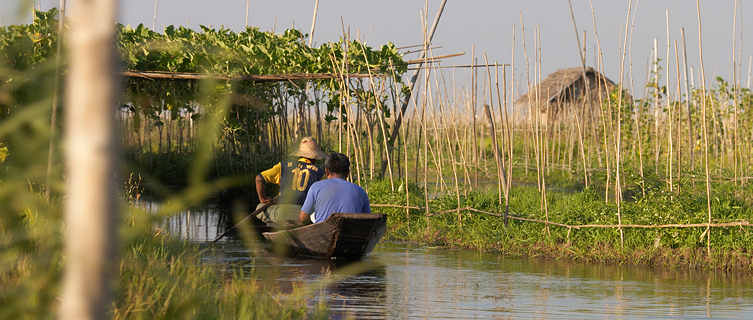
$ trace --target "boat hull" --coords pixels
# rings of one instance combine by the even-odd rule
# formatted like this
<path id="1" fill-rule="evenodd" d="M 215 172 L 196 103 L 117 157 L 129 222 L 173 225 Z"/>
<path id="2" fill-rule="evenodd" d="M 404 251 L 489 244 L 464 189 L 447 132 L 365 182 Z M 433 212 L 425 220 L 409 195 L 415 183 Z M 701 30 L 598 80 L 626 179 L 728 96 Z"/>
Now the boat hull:
<path id="1" fill-rule="evenodd" d="M 262 232 L 263 237 L 272 243 L 271 247 L 277 252 L 283 252 L 287 255 L 323 259 L 359 259 L 372 251 L 386 231 L 386 217 L 380 214 L 360 213 L 335 213 L 323 222 L 277 232 Z"/>

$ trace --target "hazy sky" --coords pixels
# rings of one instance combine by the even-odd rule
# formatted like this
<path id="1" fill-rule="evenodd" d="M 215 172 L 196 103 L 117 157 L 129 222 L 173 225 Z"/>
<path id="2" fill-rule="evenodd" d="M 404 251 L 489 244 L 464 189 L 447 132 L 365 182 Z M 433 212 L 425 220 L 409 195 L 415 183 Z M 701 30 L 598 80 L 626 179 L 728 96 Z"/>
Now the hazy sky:
<path id="1" fill-rule="evenodd" d="M 466 52 L 465 56 L 446 60 L 445 64 L 466 64 L 471 62 L 471 48 L 475 44 L 477 57 L 486 52 L 491 62 L 510 63 L 512 59 L 512 27 L 517 26 L 516 64 L 519 78 L 525 75 L 520 33 L 521 15 L 525 25 L 529 57 L 533 54 L 533 31 L 540 26 L 543 58 L 542 70 L 545 75 L 559 68 L 579 66 L 580 62 L 567 0 L 466 1 L 449 0 L 433 43 L 443 47 L 434 51 L 435 55 Z M 353 37 L 357 36 L 375 46 L 391 40 L 399 46 L 419 44 L 422 40 L 420 13 L 425 6 L 425 1 L 401 0 L 360 1 L 356 0 L 320 0 L 319 13 L 314 40 L 319 43 L 336 40 L 342 35 L 341 18 Z M 642 96 L 640 85 L 645 83 L 647 63 L 656 37 L 658 42 L 660 56 L 664 57 L 666 50 L 666 8 L 670 13 L 671 44 L 680 39 L 680 27 L 687 30 L 688 59 L 691 66 L 698 66 L 698 30 L 695 0 L 633 0 L 634 18 L 631 52 L 636 96 Z M 238 31 L 244 24 L 246 0 L 158 0 L 157 27 L 173 24 L 195 27 L 201 24 L 227 27 Z M 731 78 L 732 33 L 734 0 L 706 0 L 702 2 L 704 57 L 707 79 L 717 76 Z M 307 33 L 311 25 L 314 0 L 284 0 L 272 1 L 250 0 L 249 23 L 264 30 L 280 30 L 294 26 Z M 619 78 L 621 48 L 628 0 L 592 0 L 596 11 L 598 31 L 603 49 L 607 75 L 615 81 Z M 120 22 L 135 25 L 142 23 L 151 27 L 155 0 L 121 1 Z M 588 0 L 573 0 L 579 32 L 588 31 L 588 65 L 595 65 L 594 53 L 596 48 L 591 11 Z M 753 5 L 747 0 L 739 0 L 738 39 L 753 35 L 753 18 L 746 19 L 753 11 Z M 20 0 L 2 0 L 0 7 L 0 24 L 28 22 L 29 15 L 18 19 Z M 753 39 L 737 45 L 742 49 L 741 82 L 746 86 L 748 70 L 748 58 L 753 52 Z M 429 20 L 433 19 L 440 0 L 430 0 L 429 5 Z M 57 5 L 58 0 L 36 0 L 43 9 Z M 670 61 L 671 79 L 674 83 L 675 58 L 672 50 Z M 467 73 L 459 73 L 457 80 L 461 86 Z M 68 0 L 69 9 L 77 0 Z M 629 85 L 628 71 L 624 81 Z"/>

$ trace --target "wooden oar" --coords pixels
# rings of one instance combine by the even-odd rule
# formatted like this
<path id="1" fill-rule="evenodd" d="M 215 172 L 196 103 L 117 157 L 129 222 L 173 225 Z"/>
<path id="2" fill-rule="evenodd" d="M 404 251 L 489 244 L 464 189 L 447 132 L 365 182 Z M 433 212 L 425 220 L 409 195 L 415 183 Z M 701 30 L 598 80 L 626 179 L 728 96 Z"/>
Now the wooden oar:
<path id="1" fill-rule="evenodd" d="M 224 232 L 211 242 L 214 243 L 221 239 L 233 230 L 235 229 L 243 223 L 250 217 L 254 217 L 259 213 L 263 211 L 272 205 L 276 202 L 276 198 L 271 201 L 266 203 L 242 219 L 235 225 Z"/>

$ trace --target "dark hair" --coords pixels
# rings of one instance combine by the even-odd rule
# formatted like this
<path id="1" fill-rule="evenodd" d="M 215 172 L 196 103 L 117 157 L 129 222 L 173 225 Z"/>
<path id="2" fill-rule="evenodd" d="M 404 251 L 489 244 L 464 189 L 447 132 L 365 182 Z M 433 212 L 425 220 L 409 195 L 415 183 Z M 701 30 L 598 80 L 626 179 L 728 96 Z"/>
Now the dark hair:
<path id="1" fill-rule="evenodd" d="M 332 152 L 328 155 L 324 163 L 325 169 L 329 170 L 332 173 L 339 174 L 345 176 L 347 176 L 349 173 L 350 162 L 347 156 L 341 153 Z"/>

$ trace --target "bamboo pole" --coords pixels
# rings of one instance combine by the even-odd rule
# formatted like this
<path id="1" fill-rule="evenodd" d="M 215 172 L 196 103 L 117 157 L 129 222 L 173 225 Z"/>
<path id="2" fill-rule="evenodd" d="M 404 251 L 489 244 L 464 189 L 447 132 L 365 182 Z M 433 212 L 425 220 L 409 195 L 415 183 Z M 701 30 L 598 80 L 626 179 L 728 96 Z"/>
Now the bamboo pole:
<path id="1" fill-rule="evenodd" d="M 494 160 L 497 167 L 497 192 L 498 202 L 501 207 L 502 203 L 502 199 L 503 193 L 505 198 L 507 198 L 507 193 L 504 189 L 505 180 L 504 176 L 505 174 L 504 167 L 502 164 L 502 160 L 499 154 L 499 145 L 497 142 L 497 130 L 494 121 L 494 117 L 489 106 L 494 99 L 491 83 L 492 83 L 492 73 L 488 66 L 485 71 L 489 82 L 489 104 L 484 104 L 484 110 L 491 129 L 492 147 L 494 150 Z M 484 63 L 489 64 L 489 60 L 484 52 Z M 499 83 L 496 87 L 499 88 Z"/>
<path id="2" fill-rule="evenodd" d="M 609 138 L 610 134 L 608 134 L 609 129 L 612 125 L 612 103 L 611 99 L 607 99 L 607 111 L 606 115 L 602 107 L 599 108 L 602 120 L 603 140 L 605 157 L 606 171 L 605 193 L 604 200 L 606 204 L 609 200 L 609 190 L 611 175 L 610 164 L 611 162 L 609 150 Z M 589 0 L 589 4 L 591 9 L 592 21 L 592 26 L 594 30 L 594 34 L 597 44 L 597 52 L 596 56 L 597 64 L 597 69 L 599 74 L 603 74 L 604 69 L 603 55 L 598 28 L 596 13 L 593 5 L 593 1 Z M 606 79 L 601 79 L 598 82 L 598 86 L 600 102 L 603 106 L 603 94 L 602 90 L 606 90 L 607 86 Z M 643 172 L 642 159 L 640 165 L 640 172 L 642 178 Z M 636 130 L 639 134 L 640 128 L 636 119 Z M 639 147 L 640 145 L 640 135 L 639 137 Z M 607 123 L 607 115 L 609 120 Z"/>
<path id="3" fill-rule="evenodd" d="M 751 73 L 753 65 L 753 56 L 749 56 L 748 62 L 747 81 L 746 87 L 749 91 L 750 90 L 751 80 Z M 743 139 L 745 142 L 744 150 L 750 150 L 751 148 L 750 142 L 753 141 L 753 128 L 748 127 L 751 133 L 751 139 Z M 747 159 L 747 157 L 743 157 L 743 159 Z M 744 167 L 746 168 L 750 165 L 748 165 Z"/>
<path id="4" fill-rule="evenodd" d="M 687 112 L 688 124 L 688 147 L 690 154 L 690 162 L 692 175 L 694 176 L 695 169 L 695 165 L 694 154 L 695 154 L 694 133 L 692 115 L 693 114 L 691 105 L 690 100 L 691 102 L 690 88 L 688 67 L 687 48 L 685 29 L 681 27 L 681 34 L 683 46 L 683 58 L 684 72 L 685 92 Z"/>
<path id="5" fill-rule="evenodd" d="M 527 96 L 528 110 L 520 110 L 521 113 L 525 112 L 525 117 L 519 117 L 519 126 L 523 136 L 522 140 L 524 141 L 523 146 L 523 152 L 524 174 L 528 176 L 529 168 L 529 162 L 530 158 L 529 143 L 524 143 L 529 140 L 528 137 L 530 133 L 526 128 L 528 116 L 530 118 L 530 105 L 532 101 L 531 94 L 530 63 L 527 51 L 527 45 L 524 20 L 523 20 L 522 11 L 520 15 L 522 51 L 525 64 L 525 68 L 526 80 L 523 84 L 528 92 Z"/>
<path id="6" fill-rule="evenodd" d="M 731 59 L 733 80 L 732 78 L 733 86 L 733 113 L 734 133 L 732 145 L 733 147 L 733 159 L 734 181 L 736 186 L 738 183 L 738 122 L 737 116 L 738 112 L 738 87 L 739 85 L 737 79 L 736 53 L 737 45 L 736 41 L 737 25 L 738 0 L 732 2 L 734 2 L 733 14 L 732 47 L 732 55 Z"/>
<path id="7" fill-rule="evenodd" d="M 498 199 L 498 203 L 501 207 L 502 204 L 503 192 L 504 177 L 503 179 L 504 171 L 501 162 L 499 152 L 493 116 L 490 109 L 488 104 L 485 104 L 484 107 L 485 113 L 490 125 L 492 134 L 492 141 L 494 150 L 494 154 L 497 171 L 497 179 Z"/>
<path id="8" fill-rule="evenodd" d="M 250 0 L 246 0 L 245 3 L 245 23 L 244 21 L 245 28 L 248 28 L 249 14 Z M 317 2 L 318 4 L 318 1 Z M 312 28 L 313 30 L 313 27 Z"/>
<path id="9" fill-rule="evenodd" d="M 681 180 L 680 175 L 682 171 L 681 159 L 682 159 L 681 149 L 682 145 L 680 138 L 681 134 L 681 102 L 682 97 L 681 82 L 680 63 L 679 54 L 679 47 L 678 42 L 676 39 L 674 42 L 674 48 L 676 72 L 676 78 L 677 86 L 676 84 L 677 100 L 677 127 L 676 138 L 678 147 L 676 164 L 677 170 L 677 179 Z"/>
<path id="10" fill-rule="evenodd" d="M 420 66 L 415 69 L 422 69 L 423 67 L 421 65 L 424 63 L 428 63 L 427 64 L 439 62 L 439 60 L 450 58 L 457 57 L 465 55 L 465 52 L 459 52 L 457 53 L 437 56 L 427 57 L 419 59 L 409 60 L 408 60 L 403 63 L 410 65 L 415 64 L 419 64 Z M 422 52 L 428 51 L 431 50 L 427 48 L 426 50 L 422 50 Z"/>
<path id="11" fill-rule="evenodd" d="M 384 124 L 383 113 L 383 107 L 381 101 L 377 92 L 376 91 L 376 86 L 373 78 L 370 77 L 370 86 L 374 95 L 376 103 L 378 120 L 379 120 L 379 126 L 380 126 L 385 154 L 387 160 L 387 164 L 391 189 L 394 193 L 394 185 L 393 176 L 392 163 L 390 155 L 390 151 L 387 145 L 386 138 L 386 132 Z M 367 70 L 370 76 L 371 74 L 371 69 L 370 69 L 367 55 L 363 46 L 361 46 L 362 52 L 367 66 Z M 369 133 L 371 130 L 369 128 Z"/>
<path id="12" fill-rule="evenodd" d="M 433 140 L 433 141 L 429 142 L 428 145 L 429 154 L 431 155 L 432 161 L 436 170 L 437 170 L 436 174 L 437 180 L 433 183 L 439 188 L 438 192 L 440 193 L 444 192 L 444 188 L 447 187 L 441 174 L 441 166 L 440 168 L 441 158 L 439 153 L 442 148 L 437 148 L 436 152 L 434 144 L 438 142 L 437 140 Z M 427 114 L 427 122 L 430 115 L 432 117 L 432 121 L 434 124 L 434 128 L 436 129 L 436 125 L 434 119 L 433 110 L 429 110 L 432 111 L 432 115 Z M 435 134 L 429 137 L 428 137 L 430 141 L 432 137 L 436 137 L 436 131 L 435 129 Z M 427 105 L 432 107 L 432 101 L 429 101 Z M 427 124 L 427 126 L 427 132 L 429 129 Z M 441 147 L 441 146 L 436 146 Z"/>
<path id="13" fill-rule="evenodd" d="M 480 158 L 479 154 L 480 150 L 477 138 L 477 116 L 476 116 L 478 88 L 478 76 L 477 69 L 473 68 L 471 72 L 472 80 L 471 87 L 472 91 L 471 104 L 471 115 L 472 127 L 471 127 L 473 136 L 472 141 L 472 147 L 471 151 L 473 155 L 472 159 L 473 161 L 473 166 L 477 169 L 473 171 L 473 185 L 477 187 L 478 185 L 478 171 Z M 474 44 L 472 47 L 472 63 L 476 65 L 475 46 Z"/>
<path id="14" fill-rule="evenodd" d="M 444 191 L 446 184 L 444 180 L 442 166 L 442 139 L 437 139 L 440 135 L 437 126 L 436 117 L 436 111 L 433 94 L 428 94 L 428 105 L 431 106 L 431 116 L 434 133 L 434 142 L 428 146 L 431 151 L 437 173 L 439 187 L 440 193 Z M 436 87 L 441 96 L 441 90 L 435 76 Z M 430 92 L 432 92 L 430 87 L 432 83 L 428 82 L 426 88 Z M 432 145 L 433 143 L 439 144 L 436 147 L 437 151 L 435 153 Z M 427 75 L 431 75 L 432 69 L 427 70 Z M 439 104 L 441 104 L 440 100 Z"/>
<path id="15" fill-rule="evenodd" d="M 450 162 L 453 174 L 455 194 L 456 196 L 456 206 L 457 210 L 456 215 L 460 217 L 460 208 L 461 204 L 459 186 L 459 180 L 457 170 L 457 162 L 455 154 L 455 145 L 452 144 L 450 135 L 450 131 L 447 127 L 445 121 L 445 117 L 440 117 L 440 125 L 447 129 L 442 131 L 444 131 L 444 136 L 447 142 L 447 147 L 450 158 Z M 444 114 L 444 110 L 442 108 L 443 103 L 439 103 L 438 106 L 440 114 Z M 437 138 L 441 141 L 443 133 L 439 132 Z M 456 122 L 452 120 L 452 126 L 457 126 Z"/>
<path id="16" fill-rule="evenodd" d="M 419 163 L 422 158 L 422 152 L 423 150 L 421 142 L 422 142 L 421 127 L 420 121 L 416 126 L 416 130 L 414 130 L 414 138 L 415 142 L 416 154 L 414 165 L 415 170 L 414 171 L 414 181 L 417 186 L 419 185 L 419 173 L 421 170 Z M 413 109 L 413 113 L 412 117 L 414 121 L 420 116 L 418 113 L 419 107 L 417 97 L 414 101 L 415 108 Z"/>
<path id="17" fill-rule="evenodd" d="M 753 75 L 753 66 L 753 56 L 748 56 L 748 79 L 745 86 L 746 88 L 750 89 L 750 85 L 751 75 Z"/>
<path id="18" fill-rule="evenodd" d="M 367 73 L 342 73 L 338 72 L 334 73 L 300 73 L 278 74 L 254 75 L 232 76 L 217 74 L 189 73 L 179 72 L 153 71 L 146 72 L 142 71 L 124 71 L 119 73 L 124 77 L 147 79 L 189 80 L 203 80 L 207 79 L 212 80 L 244 81 L 263 82 L 288 82 L 296 80 L 324 80 L 342 78 L 357 79 L 361 78 L 365 79 L 371 76 Z M 371 77 L 376 78 L 386 78 L 387 74 L 372 74 Z"/>
<path id="19" fill-rule="evenodd" d="M 424 59 L 427 53 L 427 49 L 430 45 L 445 7 L 447 0 L 442 0 L 430 30 L 428 37 L 428 45 L 424 42 L 422 45 L 424 49 L 418 62 L 419 66 L 418 67 L 419 69 L 411 78 L 410 92 L 412 97 L 421 67 L 425 63 Z M 400 112 L 397 112 L 397 117 L 393 126 L 388 143 L 388 147 L 392 150 L 404 116 L 411 98 L 409 95 L 402 103 L 400 108 Z M 381 173 L 383 174 L 386 169 L 386 163 L 383 161 Z"/>
<path id="20" fill-rule="evenodd" d="M 621 162 L 620 158 L 621 152 L 621 143 L 622 139 L 621 134 L 621 112 L 623 101 L 623 85 L 622 87 L 624 72 L 624 64 L 629 23 L 632 12 L 632 0 L 629 0 L 628 9 L 624 32 L 623 49 L 621 54 L 620 75 L 620 83 L 618 97 L 617 120 L 617 133 L 616 156 L 616 194 L 617 208 L 618 224 L 622 226 L 621 205 L 621 177 L 620 172 Z M 624 236 L 622 228 L 620 228 L 620 240 L 621 248 L 624 248 Z"/>
<path id="21" fill-rule="evenodd" d="M 611 176 L 610 164 L 611 162 L 608 144 L 610 135 L 608 132 L 612 126 L 612 105 L 613 101 L 610 99 L 606 99 L 606 111 L 604 108 L 600 108 L 600 115 L 602 119 L 602 125 L 604 149 L 604 156 L 606 165 L 607 181 L 605 190 L 608 194 L 609 188 L 609 183 Z M 597 45 L 595 58 L 598 72 L 600 75 L 604 73 L 604 65 L 603 58 L 604 54 L 602 48 L 600 38 L 598 31 L 596 14 L 591 0 L 588 1 L 591 8 L 592 18 L 592 22 L 594 30 L 594 35 Z M 600 76 L 597 82 L 598 86 L 597 85 L 600 106 L 604 104 L 604 96 L 608 86 L 606 77 Z M 608 197 L 605 193 L 605 201 L 608 201 Z"/>
<path id="22" fill-rule="evenodd" d="M 315 0 L 314 7 L 313 15 L 312 19 L 312 23 L 309 35 L 308 46 L 311 47 L 313 43 L 314 34 L 316 25 L 318 12 L 319 4 L 319 0 Z"/>
<path id="23" fill-rule="evenodd" d="M 505 157 L 508 152 L 511 142 L 509 138 L 509 126 L 507 110 L 507 93 L 506 72 L 503 67 L 503 86 L 504 90 L 502 95 L 500 95 L 499 78 L 499 69 L 495 67 L 495 83 L 497 95 L 497 102 L 500 115 L 500 124 L 503 128 L 502 132 L 503 136 L 502 139 L 504 147 L 503 148 L 501 158 L 501 166 L 503 180 L 501 182 L 503 186 L 502 188 L 504 192 L 506 214 L 509 209 L 509 178 L 507 178 L 508 162 L 512 161 L 511 157 L 506 162 Z"/>
<path id="24" fill-rule="evenodd" d="M 423 161 L 423 185 L 425 205 L 426 209 L 425 214 L 429 213 L 428 209 L 429 205 L 428 194 L 428 139 L 426 121 L 426 110 L 428 102 L 429 90 L 429 77 L 428 72 L 424 71 L 424 94 L 421 109 L 421 130 L 423 141 L 423 151 L 424 156 Z M 430 41 L 426 27 L 426 16 L 427 10 L 424 11 L 423 20 L 424 52 L 427 52 L 430 45 Z M 428 11 L 428 0 L 425 1 L 425 6 Z"/>
<path id="25" fill-rule="evenodd" d="M 653 64 L 654 90 L 653 100 L 654 108 L 653 112 L 654 116 L 654 155 L 655 159 L 654 166 L 655 166 L 654 170 L 657 175 L 659 175 L 659 168 L 660 146 L 659 142 L 660 138 L 659 125 L 659 108 L 660 110 L 659 101 L 659 89 L 660 91 L 659 82 L 659 72 L 658 67 L 659 63 L 658 48 L 658 42 L 657 38 L 653 38 Z"/>
<path id="26" fill-rule="evenodd" d="M 458 131 L 459 121 L 457 118 L 456 112 L 453 109 L 452 113 L 452 117 L 453 129 L 455 140 L 455 145 L 457 145 L 460 156 L 460 160 L 462 164 L 464 176 L 465 186 L 469 186 L 471 182 L 466 161 L 465 151 L 464 144 L 461 142 Z"/>
<path id="27" fill-rule="evenodd" d="M 706 120 L 706 107 L 707 103 L 706 92 L 706 82 L 703 55 L 702 22 L 701 15 L 700 0 L 696 0 L 698 28 L 699 50 L 699 59 L 701 71 L 701 87 L 702 91 L 701 104 L 701 110 L 702 128 L 704 144 L 704 161 L 706 180 L 707 207 L 708 217 L 707 227 L 705 233 L 707 237 L 707 254 L 710 259 L 711 254 L 710 251 L 710 233 L 711 217 L 710 184 L 710 176 L 708 158 L 708 138 Z"/>
<path id="28" fill-rule="evenodd" d="M 158 12 L 158 6 L 159 0 L 154 0 L 153 10 L 152 29 L 152 30 L 156 31 L 157 22 Z"/>
<path id="29" fill-rule="evenodd" d="M 585 109 L 587 104 L 591 108 L 593 108 L 593 103 L 590 91 L 590 86 L 588 77 L 586 71 L 586 58 L 582 49 L 573 8 L 572 4 L 572 0 L 569 0 L 570 17 L 575 31 L 576 41 L 582 66 L 582 76 L 584 83 L 586 97 L 583 101 L 582 109 L 585 116 Z M 584 184 L 587 189 L 589 185 L 588 170 L 583 143 L 582 133 L 580 127 L 580 121 L 576 119 L 576 123 L 578 124 L 579 130 L 582 158 L 583 158 L 584 174 Z M 584 39 L 583 47 L 586 44 Z M 577 118 L 577 111 L 576 116 Z"/>
<path id="30" fill-rule="evenodd" d="M 672 139 L 673 135 L 673 126 L 672 108 L 670 87 L 670 46 L 671 42 L 669 28 L 670 23 L 669 20 L 670 16 L 669 13 L 669 9 L 666 9 L 666 51 L 665 60 L 666 68 L 665 66 L 666 76 L 665 83 L 666 91 L 665 95 L 668 113 L 667 117 L 668 131 L 668 151 L 667 155 L 668 169 L 667 167 L 668 182 L 670 193 L 674 192 L 673 183 L 673 171 L 672 173 L 673 165 L 672 161 L 673 153 L 673 143 Z"/>
<path id="31" fill-rule="evenodd" d="M 406 70 L 417 70 L 429 68 L 438 69 L 472 69 L 490 67 L 506 67 L 511 66 L 508 64 L 495 63 L 493 64 L 478 64 L 456 65 L 446 65 L 442 66 L 434 64 L 428 65 L 420 68 L 416 67 L 410 67 Z M 436 47 L 429 49 L 431 50 L 436 48 Z"/>
<path id="32" fill-rule="evenodd" d="M 533 138 L 528 139 L 532 135 L 531 120 L 533 110 L 532 106 L 533 102 L 532 88 L 530 70 L 530 61 L 528 53 L 525 29 L 525 25 L 523 21 L 522 11 L 520 15 L 521 27 L 521 37 L 523 53 L 526 67 L 526 86 L 528 94 L 527 95 L 528 110 L 526 112 L 526 119 L 524 119 L 523 128 L 524 135 L 523 139 L 525 143 L 523 144 L 524 150 L 524 162 L 525 174 L 527 175 L 529 170 L 530 152 L 531 145 L 526 141 L 533 140 Z M 539 180 L 537 176 L 537 186 L 540 190 L 538 183 Z"/>
<path id="33" fill-rule="evenodd" d="M 373 168 L 375 162 L 374 139 L 372 130 L 373 128 L 372 120 L 370 118 L 365 112 L 364 117 L 367 123 L 367 131 L 366 129 L 368 141 L 369 155 L 369 179 L 372 180 L 375 178 L 373 176 L 374 172 Z"/>
<path id="34" fill-rule="evenodd" d="M 543 125 L 543 130 L 541 123 L 538 124 L 539 138 L 539 144 L 540 148 L 539 155 L 540 161 L 541 181 L 542 189 L 541 196 L 543 209 L 546 221 L 549 221 L 548 202 L 547 196 L 546 179 L 547 172 L 546 171 L 547 165 L 546 154 L 546 150 L 548 131 L 549 126 L 547 124 Z M 538 58 L 538 83 L 542 83 L 543 51 L 543 42 L 541 38 L 541 30 L 540 26 L 537 26 L 536 35 Z M 550 100 L 547 99 L 547 108 L 548 112 L 547 115 L 551 114 Z M 546 225 L 546 231 L 548 236 L 551 237 L 551 233 L 548 225 Z M 541 113 L 537 113 L 540 122 L 541 122 Z M 587 175 L 588 171 L 586 168 L 583 173 Z M 586 167 L 585 156 L 584 158 L 584 168 Z M 547 121 L 552 118 L 548 116 Z M 547 94 L 547 97 L 551 96 Z"/>
<path id="35" fill-rule="evenodd" d="M 515 61 L 516 43 L 515 39 L 516 27 L 514 24 L 512 28 L 511 64 L 510 106 L 510 110 L 508 114 L 508 105 L 506 79 L 506 69 L 503 68 L 503 82 L 505 82 L 504 90 L 505 94 L 504 104 L 507 132 L 509 160 L 506 188 L 508 191 L 508 198 L 506 201 L 504 222 L 506 226 L 508 222 L 507 216 L 509 212 L 509 193 L 511 189 L 512 177 L 512 170 L 514 162 L 514 149 L 513 145 L 514 133 L 514 128 L 511 127 L 510 114 L 515 115 L 515 104 L 514 97 L 516 96 L 515 85 L 515 75 L 516 65 Z"/>
<path id="36" fill-rule="evenodd" d="M 65 155 L 68 194 L 65 200 L 65 265 L 60 315 L 60 319 L 104 319 L 109 312 L 112 297 L 111 284 L 117 263 L 115 223 L 118 215 L 117 187 L 112 175 L 118 168 L 116 163 L 117 141 L 114 128 L 115 120 L 112 111 L 115 105 L 116 88 L 114 76 L 115 60 L 114 38 L 115 34 L 116 0 L 80 1 L 74 8 L 70 19 L 71 27 L 69 52 L 70 60 L 67 83 L 66 106 L 66 149 Z"/>
<path id="37" fill-rule="evenodd" d="M 404 185 L 405 187 L 406 211 L 405 209 L 406 217 L 406 221 L 410 222 L 410 212 L 408 206 L 410 206 L 409 189 L 409 183 L 408 179 L 409 173 L 408 167 L 409 167 L 408 157 L 407 144 L 409 140 L 407 129 L 411 123 L 407 122 L 403 129 L 403 137 L 402 141 L 403 143 L 403 149 L 405 165 Z"/>

